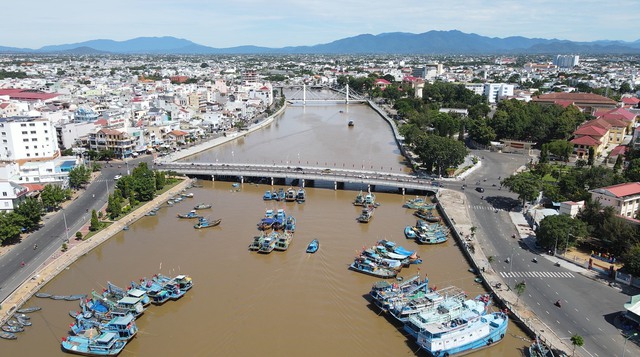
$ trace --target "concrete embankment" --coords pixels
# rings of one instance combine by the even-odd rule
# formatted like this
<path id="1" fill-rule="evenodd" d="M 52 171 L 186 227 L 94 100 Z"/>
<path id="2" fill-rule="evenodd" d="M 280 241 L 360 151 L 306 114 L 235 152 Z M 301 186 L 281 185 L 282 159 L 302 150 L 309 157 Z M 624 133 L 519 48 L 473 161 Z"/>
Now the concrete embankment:
<path id="1" fill-rule="evenodd" d="M 542 323 L 530 309 L 522 302 L 514 291 L 509 288 L 507 284 L 498 273 L 493 270 L 480 244 L 473 236 L 471 227 L 474 226 L 471 220 L 465 200 L 465 193 L 446 189 L 441 189 L 438 194 L 439 210 L 443 218 L 451 229 L 451 234 L 458 244 L 465 257 L 471 266 L 483 280 L 484 287 L 492 293 L 500 306 L 509 310 L 511 318 L 527 332 L 532 339 L 538 337 L 552 348 L 567 351 L 573 350 L 567 343 L 554 333 L 552 329 Z M 497 283 L 501 283 L 501 288 L 496 287 Z"/>
<path id="2" fill-rule="evenodd" d="M 19 308 L 30 298 L 44 285 L 82 256 L 86 254 L 116 234 L 122 231 L 124 227 L 129 225 L 141 218 L 155 207 L 160 205 L 186 188 L 191 184 L 191 179 L 185 179 L 167 191 L 158 196 L 104 229 L 88 239 L 77 244 L 71 245 L 70 249 L 63 253 L 57 252 L 32 275 L 31 279 L 25 281 L 11 294 L 2 302 L 2 309 L 5 313 L 0 316 L 0 325 L 3 325 L 11 317 L 15 310 Z"/>

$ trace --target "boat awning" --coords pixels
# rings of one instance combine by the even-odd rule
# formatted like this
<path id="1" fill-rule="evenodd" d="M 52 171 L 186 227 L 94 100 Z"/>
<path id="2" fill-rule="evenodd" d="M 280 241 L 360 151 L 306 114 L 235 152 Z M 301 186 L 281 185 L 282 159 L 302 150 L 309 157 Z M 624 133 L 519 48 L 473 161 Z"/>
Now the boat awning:
<path id="1" fill-rule="evenodd" d="M 97 343 L 101 343 L 105 344 L 109 342 L 117 337 L 116 333 L 112 332 L 106 332 L 99 336 L 96 340 Z"/>
<path id="2" fill-rule="evenodd" d="M 123 298 L 118 301 L 118 304 L 127 305 L 133 305 L 139 302 L 140 299 L 139 298 L 127 296 Z"/>
<path id="3" fill-rule="evenodd" d="M 128 314 L 124 316 L 115 317 L 111 322 L 112 324 L 119 325 L 127 326 L 128 325 L 135 320 L 135 318 L 132 314 Z"/>
<path id="4" fill-rule="evenodd" d="M 145 295 L 146 292 L 142 290 L 138 289 L 130 289 L 128 292 L 129 295 L 138 298 L 140 298 Z"/>

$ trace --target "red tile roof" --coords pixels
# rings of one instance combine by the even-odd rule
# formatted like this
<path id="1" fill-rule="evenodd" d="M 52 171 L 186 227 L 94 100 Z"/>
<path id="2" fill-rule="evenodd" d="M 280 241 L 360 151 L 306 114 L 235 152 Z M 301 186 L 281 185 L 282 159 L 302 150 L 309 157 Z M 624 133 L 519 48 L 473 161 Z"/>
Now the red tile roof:
<path id="1" fill-rule="evenodd" d="M 622 102 L 625 104 L 634 106 L 640 103 L 640 99 L 639 99 L 635 97 L 624 97 L 623 99 L 622 97 Z"/>
<path id="2" fill-rule="evenodd" d="M 382 78 L 375 80 L 375 84 L 383 84 L 387 85 L 392 83 Z"/>
<path id="3" fill-rule="evenodd" d="M 610 157 L 614 157 L 619 155 L 623 155 L 625 154 L 627 150 L 627 146 L 619 145 L 612 150 L 611 151 L 609 154 Z"/>
<path id="4" fill-rule="evenodd" d="M 573 134 L 576 135 L 585 135 L 597 137 L 601 137 L 607 134 L 608 130 L 608 128 L 604 128 L 594 123 L 595 124 L 588 125 L 584 125 L 578 128 Z"/>
<path id="5" fill-rule="evenodd" d="M 640 182 L 629 182 L 631 183 L 626 183 L 605 187 L 594 190 L 597 191 L 607 191 L 612 194 L 616 197 L 620 198 L 622 197 L 640 194 Z"/>
<path id="6" fill-rule="evenodd" d="M 618 103 L 613 100 L 603 96 L 591 93 L 578 93 L 572 92 L 570 93 L 559 92 L 555 93 L 542 94 L 532 99 L 532 101 L 537 102 L 554 102 L 561 101 L 570 101 L 576 103 L 583 103 L 606 105 L 615 105 Z"/>
<path id="7" fill-rule="evenodd" d="M 602 143 L 598 140 L 590 136 L 582 136 L 572 139 L 570 142 L 575 145 L 593 146 L 597 146 L 601 144 Z"/>
<path id="8" fill-rule="evenodd" d="M 45 185 L 32 183 L 24 183 L 19 185 L 22 186 L 26 188 L 28 192 L 41 191 L 44 189 Z"/>
<path id="9" fill-rule="evenodd" d="M 168 133 L 169 134 L 170 134 L 177 137 L 184 136 L 188 134 L 189 133 L 179 130 L 174 130 Z"/>
<path id="10" fill-rule="evenodd" d="M 60 95 L 57 93 L 45 93 L 40 91 L 20 89 L 11 88 L 9 89 L 0 89 L 0 95 L 9 95 L 10 99 L 31 101 L 42 100 L 46 100 L 54 98 Z"/>

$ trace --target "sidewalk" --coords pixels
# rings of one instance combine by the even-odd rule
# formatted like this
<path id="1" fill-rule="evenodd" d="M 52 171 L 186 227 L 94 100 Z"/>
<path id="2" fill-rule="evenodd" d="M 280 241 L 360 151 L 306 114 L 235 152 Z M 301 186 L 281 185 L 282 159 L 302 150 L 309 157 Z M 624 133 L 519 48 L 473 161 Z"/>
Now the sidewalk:
<path id="1" fill-rule="evenodd" d="M 482 243 L 472 236 L 464 240 L 461 238 L 470 235 L 471 229 L 474 225 L 470 217 L 468 206 L 464 204 L 465 197 L 464 193 L 446 189 L 441 189 L 438 199 L 445 216 L 451 221 L 453 229 L 452 233 L 460 243 L 462 252 L 469 258 L 486 283 L 485 285 L 511 312 L 519 320 L 533 333 L 537 334 L 540 338 L 553 348 L 571 352 L 572 348 L 567 339 L 563 340 L 551 329 L 547 326 L 522 302 L 514 291 L 507 288 L 508 284 L 497 272 L 493 270 L 482 248 Z M 522 234 L 529 234 L 523 226 L 515 225 L 522 228 Z M 495 288 L 499 282 L 504 288 Z"/>

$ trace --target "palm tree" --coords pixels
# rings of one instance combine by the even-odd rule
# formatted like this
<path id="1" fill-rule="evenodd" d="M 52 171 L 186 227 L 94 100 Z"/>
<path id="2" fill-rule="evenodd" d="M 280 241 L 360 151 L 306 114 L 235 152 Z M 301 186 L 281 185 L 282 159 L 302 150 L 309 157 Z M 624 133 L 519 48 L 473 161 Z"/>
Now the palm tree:
<path id="1" fill-rule="evenodd" d="M 526 285 L 525 281 L 523 281 L 518 283 L 517 283 L 514 288 L 517 295 L 517 298 L 516 305 L 518 304 L 519 298 L 526 289 Z"/>
<path id="2" fill-rule="evenodd" d="M 577 334 L 574 334 L 570 339 L 573 346 L 572 356 L 574 355 L 576 346 L 577 347 L 580 347 L 584 345 L 584 341 L 583 337 Z"/>

